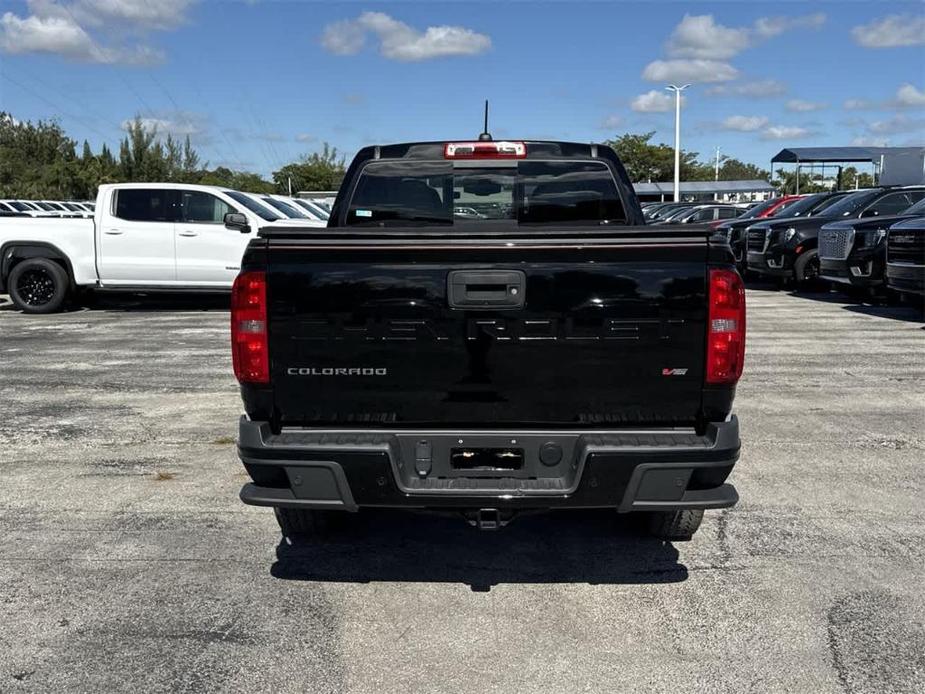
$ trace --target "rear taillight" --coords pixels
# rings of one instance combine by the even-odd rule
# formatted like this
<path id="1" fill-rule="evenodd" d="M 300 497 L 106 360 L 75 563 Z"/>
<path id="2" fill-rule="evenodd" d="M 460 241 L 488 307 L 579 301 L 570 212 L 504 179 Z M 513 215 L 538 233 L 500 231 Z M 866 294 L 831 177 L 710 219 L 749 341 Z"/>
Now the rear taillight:
<path id="1" fill-rule="evenodd" d="M 744 284 L 738 273 L 733 270 L 723 269 L 710 269 L 709 274 L 709 317 L 706 358 L 706 382 L 713 384 L 735 384 L 742 374 L 744 360 L 746 325 L 746 308 Z"/>
<path id="2" fill-rule="evenodd" d="M 467 142 L 445 143 L 444 156 L 447 159 L 520 159 L 526 157 L 526 146 L 525 142 L 493 141 L 479 141 L 475 142 Z"/>
<path id="3" fill-rule="evenodd" d="M 235 376 L 240 383 L 269 383 L 269 366 L 267 324 L 266 278 L 265 272 L 242 272 L 235 280 L 232 291 L 231 312 L 231 330 L 233 365 Z"/>

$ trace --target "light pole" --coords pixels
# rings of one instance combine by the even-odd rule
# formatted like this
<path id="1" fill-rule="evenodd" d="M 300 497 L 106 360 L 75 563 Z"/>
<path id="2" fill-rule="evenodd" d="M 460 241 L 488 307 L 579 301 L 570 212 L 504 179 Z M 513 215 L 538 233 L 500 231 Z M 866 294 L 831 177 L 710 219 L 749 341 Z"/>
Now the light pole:
<path id="1" fill-rule="evenodd" d="M 680 198 L 679 183 L 680 185 L 680 122 L 681 92 L 692 85 L 686 84 L 679 87 L 673 84 L 665 87 L 667 89 L 675 92 L 676 100 L 675 139 L 675 155 L 674 178 L 674 201 L 678 202 Z"/>

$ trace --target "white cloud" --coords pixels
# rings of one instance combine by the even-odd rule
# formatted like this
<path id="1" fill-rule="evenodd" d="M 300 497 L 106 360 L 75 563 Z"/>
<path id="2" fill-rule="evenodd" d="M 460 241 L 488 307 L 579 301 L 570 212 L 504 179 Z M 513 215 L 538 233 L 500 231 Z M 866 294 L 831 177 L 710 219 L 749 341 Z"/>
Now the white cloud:
<path id="1" fill-rule="evenodd" d="M 866 136 L 860 136 L 854 138 L 851 143 L 854 146 L 883 147 L 889 146 L 889 139 Z"/>
<path id="2" fill-rule="evenodd" d="M 728 95 L 743 96 L 761 98 L 779 96 L 787 92 L 787 86 L 783 83 L 774 79 L 760 79 L 731 85 L 725 84 L 715 85 L 709 88 L 706 93 L 709 95 Z"/>
<path id="3" fill-rule="evenodd" d="M 712 15 L 702 15 L 694 16 L 686 14 L 681 22 L 676 26 L 668 40 L 666 48 L 671 57 L 713 60 L 724 60 L 733 57 L 749 46 L 749 32 L 747 28 L 731 28 L 716 23 Z"/>
<path id="4" fill-rule="evenodd" d="M 0 27 L 3 31 L 0 35 L 0 48 L 9 53 L 26 53 L 39 52 L 58 53 L 72 58 L 86 60 L 90 62 L 103 62 L 100 50 L 91 37 L 77 24 L 64 18 L 29 16 L 24 19 L 8 11 L 0 19 Z"/>
<path id="5" fill-rule="evenodd" d="M 128 24 L 145 29 L 172 29 L 187 22 L 186 12 L 196 0 L 78 0 L 69 9 L 73 16 L 92 25 L 103 25 L 111 22 Z"/>
<path id="6" fill-rule="evenodd" d="M 610 130 L 621 127 L 623 123 L 623 118 L 618 115 L 610 115 L 603 120 L 600 125 L 600 128 L 606 130 Z"/>
<path id="7" fill-rule="evenodd" d="M 895 102 L 898 107 L 918 107 L 925 106 L 925 91 L 917 89 L 913 84 L 905 83 L 898 88 L 896 95 Z"/>
<path id="8" fill-rule="evenodd" d="M 757 35 L 763 38 L 770 38 L 793 29 L 809 28 L 813 29 L 821 27 L 826 22 L 827 18 L 824 13 L 820 12 L 808 15 L 793 17 L 765 17 L 757 19 L 754 25 L 754 30 Z"/>
<path id="9" fill-rule="evenodd" d="M 667 112 L 675 108 L 675 98 L 674 94 L 667 91 L 651 90 L 634 98 L 629 106 L 633 111 L 647 113 Z M 682 95 L 682 105 L 685 99 Z"/>
<path id="10" fill-rule="evenodd" d="M 901 15 L 897 14 L 884 17 L 867 24 L 854 27 L 851 32 L 855 42 L 864 47 L 871 48 L 890 48 L 925 44 L 925 16 L 920 15 Z"/>
<path id="11" fill-rule="evenodd" d="M 894 97 L 890 99 L 876 101 L 868 99 L 847 99 L 842 106 L 847 110 L 879 110 L 912 109 L 925 107 L 925 91 L 919 89 L 910 83 L 904 83 L 898 87 Z"/>
<path id="12" fill-rule="evenodd" d="M 650 63 L 643 70 L 642 77 L 648 81 L 663 82 L 685 82 L 698 83 L 730 81 L 736 79 L 739 73 L 732 65 L 721 61 L 698 59 L 674 59 L 672 60 L 657 60 Z"/>
<path id="13" fill-rule="evenodd" d="M 353 55 L 359 52 L 364 46 L 366 33 L 364 28 L 359 25 L 356 20 L 342 20 L 326 26 L 321 38 L 321 45 L 330 52 L 336 55 Z"/>
<path id="14" fill-rule="evenodd" d="M 752 26 L 730 27 L 717 23 L 712 14 L 698 15 L 685 14 L 680 23 L 674 28 L 665 45 L 668 59 L 652 61 L 644 69 L 642 75 L 645 80 L 654 81 L 726 82 L 738 78 L 738 70 L 727 61 L 761 41 L 793 29 L 818 27 L 825 23 L 827 16 L 821 12 L 809 15 L 789 17 L 760 17 Z"/>
<path id="15" fill-rule="evenodd" d="M 80 0 L 67 4 L 51 0 L 28 0 L 27 5 L 30 14 L 24 17 L 7 11 L 0 19 L 0 51 L 19 54 L 34 53 L 56 54 L 75 61 L 106 64 L 151 64 L 163 61 L 163 53 L 145 45 L 121 46 L 106 45 L 100 38 L 109 35 L 114 26 L 127 26 L 137 33 L 143 33 L 149 30 L 173 28 L 186 21 L 185 12 L 194 0 Z"/>
<path id="16" fill-rule="evenodd" d="M 874 121 L 868 124 L 867 129 L 869 133 L 877 135 L 883 135 L 905 133 L 918 133 L 925 136 L 925 119 L 917 118 L 911 118 L 903 114 L 899 114 L 885 120 L 879 121 Z"/>
<path id="17" fill-rule="evenodd" d="M 419 61 L 448 56 L 463 56 L 479 54 L 491 49 L 491 38 L 463 27 L 445 25 L 428 27 L 422 32 L 381 12 L 364 12 L 357 19 L 339 21 L 326 26 L 321 38 L 321 44 L 327 50 L 338 55 L 352 55 L 358 53 L 365 45 L 366 36 L 371 33 L 380 40 L 379 53 L 389 59 L 406 62 Z"/>
<path id="18" fill-rule="evenodd" d="M 317 141 L 317 137 L 313 135 L 305 133 L 300 133 L 295 136 L 295 141 L 302 143 L 311 143 Z"/>
<path id="19" fill-rule="evenodd" d="M 184 138 L 189 135 L 193 139 L 206 134 L 206 118 L 200 114 L 180 111 L 160 114 L 136 118 L 147 131 L 156 131 L 157 135 L 162 136 L 170 135 L 176 138 Z M 122 121 L 121 127 L 126 132 L 136 119 L 132 118 Z"/>
<path id="20" fill-rule="evenodd" d="M 799 139 L 808 137 L 814 135 L 813 131 L 805 127 L 793 126 L 770 126 L 763 131 L 762 136 L 763 139 L 772 140 L 782 140 Z"/>
<path id="21" fill-rule="evenodd" d="M 752 132 L 757 131 L 766 126 L 770 120 L 766 117 L 762 116 L 751 116 L 735 115 L 726 118 L 722 123 L 722 129 L 744 132 Z"/>
<path id="22" fill-rule="evenodd" d="M 826 22 L 826 16 L 823 12 L 808 15 L 791 17 L 764 17 L 757 19 L 752 27 L 728 27 L 717 23 L 712 15 L 685 15 L 681 22 L 676 26 L 669 38 L 666 47 L 670 57 L 716 60 L 728 60 L 754 45 L 758 40 L 770 38 L 791 30 L 805 28 L 818 28 Z"/>
<path id="23" fill-rule="evenodd" d="M 791 99 L 785 105 L 787 110 L 795 112 L 810 112 L 824 109 L 827 105 L 821 102 L 815 102 L 799 99 Z"/>
<path id="24" fill-rule="evenodd" d="M 846 110 L 864 110 L 877 107 L 875 103 L 866 99 L 847 99 L 843 105 Z"/>

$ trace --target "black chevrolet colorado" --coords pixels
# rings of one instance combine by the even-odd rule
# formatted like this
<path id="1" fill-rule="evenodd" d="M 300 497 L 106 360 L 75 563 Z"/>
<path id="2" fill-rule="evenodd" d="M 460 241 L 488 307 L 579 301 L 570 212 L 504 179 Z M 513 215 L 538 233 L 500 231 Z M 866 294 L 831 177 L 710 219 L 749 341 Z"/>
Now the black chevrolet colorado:
<path id="1" fill-rule="evenodd" d="M 846 195 L 824 209 L 807 218 L 795 218 L 773 219 L 747 228 L 747 266 L 750 271 L 783 279 L 793 279 L 799 286 L 810 283 L 819 278 L 818 234 L 822 226 L 830 222 L 863 219 L 894 214 L 909 206 L 908 195 L 920 193 L 924 188 L 891 188 L 882 187 L 862 190 Z"/>
<path id="2" fill-rule="evenodd" d="M 852 286 L 867 292 L 876 291 L 884 285 L 885 279 L 886 248 L 885 239 L 888 230 L 892 224 L 912 217 L 925 216 L 925 190 L 896 193 L 893 198 L 898 211 L 894 214 L 889 214 L 889 210 L 883 210 L 883 214 L 868 218 L 830 222 L 820 229 L 818 245 L 821 277 L 829 281 Z"/>
<path id="3" fill-rule="evenodd" d="M 263 228 L 247 249 L 232 297 L 232 356 L 247 415 L 240 420 L 238 452 L 252 481 L 240 491 L 244 503 L 273 507 L 285 537 L 314 533 L 334 514 L 369 507 L 455 511 L 482 529 L 499 528 L 520 511 L 572 508 L 604 508 L 647 514 L 650 530 L 661 539 L 690 539 L 705 510 L 733 506 L 739 497 L 727 478 L 739 456 L 739 427 L 731 407 L 744 360 L 745 294 L 728 246 L 705 229 L 648 227 L 622 164 L 609 146 L 570 143 L 479 141 L 398 144 L 361 149 L 348 169 L 326 229 Z"/>

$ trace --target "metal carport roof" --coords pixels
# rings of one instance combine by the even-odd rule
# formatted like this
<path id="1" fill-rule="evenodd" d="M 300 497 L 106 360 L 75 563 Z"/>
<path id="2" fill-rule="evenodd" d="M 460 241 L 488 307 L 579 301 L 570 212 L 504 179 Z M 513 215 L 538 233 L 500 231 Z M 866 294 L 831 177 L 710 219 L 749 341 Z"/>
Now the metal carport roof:
<path id="1" fill-rule="evenodd" d="M 768 181 L 760 179 L 756 180 L 708 181 L 682 181 L 679 187 L 680 193 L 696 194 L 750 192 L 763 192 L 776 190 Z M 674 182 L 651 182 L 649 183 L 633 183 L 634 188 L 637 194 L 647 195 L 658 194 L 672 194 L 674 189 Z"/>
<path id="2" fill-rule="evenodd" d="M 882 156 L 896 154 L 908 154 L 925 153 L 925 147 L 871 147 L 849 146 L 847 147 L 804 147 L 783 149 L 770 160 L 772 164 L 777 162 L 790 163 L 866 162 L 878 162 Z"/>

